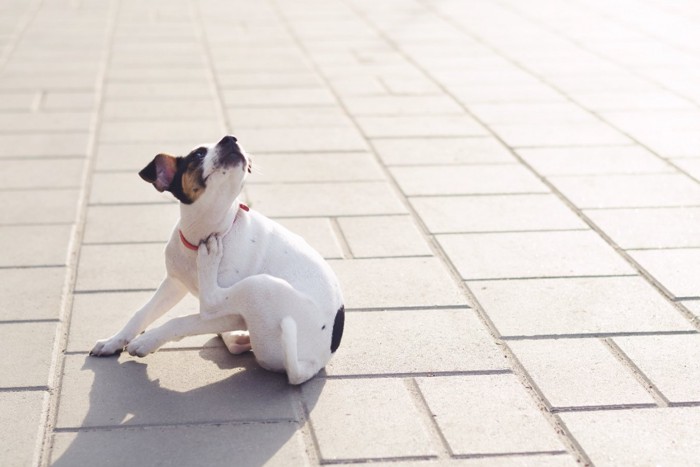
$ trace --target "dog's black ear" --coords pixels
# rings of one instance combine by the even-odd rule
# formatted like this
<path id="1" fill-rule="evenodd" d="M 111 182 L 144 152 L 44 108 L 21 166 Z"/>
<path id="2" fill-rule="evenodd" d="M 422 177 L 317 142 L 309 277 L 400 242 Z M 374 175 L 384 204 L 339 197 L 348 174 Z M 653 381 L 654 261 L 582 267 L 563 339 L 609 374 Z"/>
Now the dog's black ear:
<path id="1" fill-rule="evenodd" d="M 146 167 L 139 172 L 139 176 L 144 180 L 153 184 L 156 189 L 161 192 L 168 190 L 172 182 L 177 169 L 177 158 L 167 154 L 158 154 Z"/>

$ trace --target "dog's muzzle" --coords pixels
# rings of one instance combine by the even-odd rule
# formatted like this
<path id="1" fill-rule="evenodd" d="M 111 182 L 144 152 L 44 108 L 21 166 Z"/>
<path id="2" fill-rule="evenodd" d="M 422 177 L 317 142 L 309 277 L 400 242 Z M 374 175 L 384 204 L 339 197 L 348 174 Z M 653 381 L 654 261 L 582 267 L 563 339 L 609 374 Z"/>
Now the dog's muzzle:
<path id="1" fill-rule="evenodd" d="M 234 136 L 228 135 L 221 139 L 216 145 L 218 156 L 218 166 L 223 167 L 233 167 L 246 162 L 246 159 L 237 143 L 237 140 Z"/>

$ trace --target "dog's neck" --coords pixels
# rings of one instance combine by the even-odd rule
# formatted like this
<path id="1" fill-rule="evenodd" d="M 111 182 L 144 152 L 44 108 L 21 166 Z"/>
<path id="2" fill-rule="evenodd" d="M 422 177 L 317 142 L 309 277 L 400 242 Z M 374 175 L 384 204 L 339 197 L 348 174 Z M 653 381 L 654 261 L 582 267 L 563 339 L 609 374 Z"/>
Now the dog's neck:
<path id="1" fill-rule="evenodd" d="M 224 211 L 213 206 L 208 209 L 202 209 L 199 205 L 197 209 L 192 209 L 192 205 L 180 204 L 180 219 L 178 228 L 187 241 L 196 246 L 213 234 L 225 234 L 231 227 L 236 217 L 239 207 L 239 202 L 236 198 L 228 210 Z"/>

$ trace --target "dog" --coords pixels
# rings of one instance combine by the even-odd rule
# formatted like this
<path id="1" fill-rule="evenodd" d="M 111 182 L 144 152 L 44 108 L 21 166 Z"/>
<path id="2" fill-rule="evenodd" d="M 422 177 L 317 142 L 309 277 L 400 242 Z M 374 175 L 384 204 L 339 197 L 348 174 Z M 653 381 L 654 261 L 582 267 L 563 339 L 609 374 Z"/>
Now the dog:
<path id="1" fill-rule="evenodd" d="M 123 328 L 112 337 L 97 342 L 89 354 L 96 356 L 109 356 L 127 350 L 129 354 L 142 357 L 155 351 L 166 343 L 188 336 L 204 334 L 219 334 L 231 353 L 238 354 L 251 350 L 260 366 L 273 372 L 285 372 L 290 384 L 301 384 L 316 375 L 328 362 L 339 346 L 343 334 L 345 309 L 339 282 L 327 262 L 299 236 L 239 202 L 239 197 L 253 162 L 234 136 L 226 136 L 217 143 L 198 147 L 182 158 L 160 153 L 138 174 L 161 192 L 168 191 L 180 201 L 180 218 L 165 249 L 166 276 L 150 300 L 134 314 Z M 159 327 L 144 332 L 149 325 L 179 302 L 188 292 L 199 298 L 199 313 L 172 319 Z"/>

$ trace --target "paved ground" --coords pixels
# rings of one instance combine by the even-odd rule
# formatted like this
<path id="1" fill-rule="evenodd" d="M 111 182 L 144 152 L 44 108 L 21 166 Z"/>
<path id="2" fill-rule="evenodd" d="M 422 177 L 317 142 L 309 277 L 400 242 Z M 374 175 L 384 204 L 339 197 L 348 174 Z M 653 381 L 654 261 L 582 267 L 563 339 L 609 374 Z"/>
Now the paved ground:
<path id="1" fill-rule="evenodd" d="M 0 5 L 0 279 L 0 461 L 1 465 L 306 465 L 378 462 L 406 465 L 697 465 L 700 448 L 700 107 L 700 9 L 695 2 L 628 1 L 408 0 L 191 1 L 1 0 Z M 343 346 L 324 374 L 299 388 L 257 367 L 251 355 L 231 357 L 212 336 L 182 341 L 144 359 L 87 357 L 93 342 L 114 332 L 154 289 L 163 274 L 162 249 L 179 209 L 135 175 L 157 151 L 184 152 L 197 143 L 218 139 L 231 130 L 257 158 L 246 196 L 252 206 L 302 234 L 328 258 L 344 285 L 349 313 Z M 176 313 L 197 311 L 191 298 Z"/>

